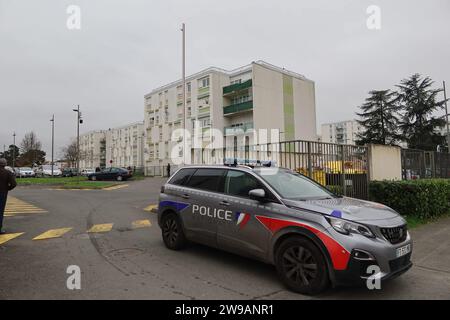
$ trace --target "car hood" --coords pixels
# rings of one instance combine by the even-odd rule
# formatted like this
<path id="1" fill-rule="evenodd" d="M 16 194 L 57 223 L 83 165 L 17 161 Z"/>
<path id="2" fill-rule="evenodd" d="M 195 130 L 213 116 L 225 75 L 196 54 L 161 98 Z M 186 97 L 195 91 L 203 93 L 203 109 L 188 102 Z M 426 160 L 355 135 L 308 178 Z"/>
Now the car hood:
<path id="1" fill-rule="evenodd" d="M 399 218 L 399 214 L 392 209 L 382 204 L 346 197 L 336 198 L 321 200 L 309 200 L 305 201 L 289 200 L 283 199 L 286 205 L 310 211 L 314 211 L 323 214 L 342 218 L 347 220 L 364 222 L 384 220 Z"/>

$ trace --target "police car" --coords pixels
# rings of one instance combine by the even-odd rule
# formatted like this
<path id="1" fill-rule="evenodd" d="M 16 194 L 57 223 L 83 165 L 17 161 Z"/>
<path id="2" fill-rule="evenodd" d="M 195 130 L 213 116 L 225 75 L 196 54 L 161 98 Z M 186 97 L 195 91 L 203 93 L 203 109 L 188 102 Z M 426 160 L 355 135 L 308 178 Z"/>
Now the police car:
<path id="1" fill-rule="evenodd" d="M 275 265 L 281 281 L 293 291 L 306 294 L 317 294 L 329 286 L 362 283 L 372 279 L 386 280 L 406 272 L 411 266 L 412 242 L 404 219 L 392 209 L 381 204 L 336 195 L 307 177 L 287 169 L 273 167 L 220 166 L 191 166 L 182 168 L 175 172 L 161 189 L 158 211 L 158 220 L 164 242 L 168 249 L 179 250 L 190 241 L 218 248 Z"/>

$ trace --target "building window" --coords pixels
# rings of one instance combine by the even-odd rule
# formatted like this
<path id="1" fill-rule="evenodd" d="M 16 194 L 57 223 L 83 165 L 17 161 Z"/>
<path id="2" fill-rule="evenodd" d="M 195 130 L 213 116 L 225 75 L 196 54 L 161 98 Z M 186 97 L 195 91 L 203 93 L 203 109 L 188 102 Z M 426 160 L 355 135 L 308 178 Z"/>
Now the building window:
<path id="1" fill-rule="evenodd" d="M 209 87 L 210 83 L 210 81 L 209 76 L 198 80 L 199 84 L 199 88 L 202 88 Z"/>

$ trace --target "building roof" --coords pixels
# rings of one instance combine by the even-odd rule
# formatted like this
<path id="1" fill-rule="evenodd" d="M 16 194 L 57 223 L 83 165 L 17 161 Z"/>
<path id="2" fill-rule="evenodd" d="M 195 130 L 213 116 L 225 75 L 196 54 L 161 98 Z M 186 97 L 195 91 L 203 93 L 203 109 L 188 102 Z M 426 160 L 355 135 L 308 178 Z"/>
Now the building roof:
<path id="1" fill-rule="evenodd" d="M 278 72 L 298 78 L 304 80 L 311 80 L 300 74 L 271 64 L 261 60 L 257 60 L 245 66 L 241 67 L 231 70 L 226 70 L 221 68 L 215 67 L 210 67 L 193 74 L 186 77 L 187 82 L 192 80 L 197 79 L 212 73 L 220 73 L 232 77 L 248 72 L 252 70 L 252 65 L 255 64 L 269 69 Z M 182 84 L 182 79 L 180 79 L 175 81 L 159 87 L 154 89 L 149 93 L 144 96 L 146 98 L 154 94 Z"/>

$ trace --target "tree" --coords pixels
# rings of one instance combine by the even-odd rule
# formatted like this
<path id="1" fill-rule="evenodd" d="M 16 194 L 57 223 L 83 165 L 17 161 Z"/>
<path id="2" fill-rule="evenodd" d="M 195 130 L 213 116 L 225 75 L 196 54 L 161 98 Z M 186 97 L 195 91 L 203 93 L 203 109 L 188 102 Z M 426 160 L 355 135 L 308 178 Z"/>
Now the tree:
<path id="1" fill-rule="evenodd" d="M 32 166 L 37 165 L 37 166 L 41 165 L 45 163 L 45 158 L 46 154 L 44 151 L 40 150 L 31 150 L 21 154 L 19 158 L 17 160 L 17 166 Z"/>
<path id="2" fill-rule="evenodd" d="M 386 145 L 384 144 L 394 145 L 399 139 L 397 131 L 398 122 L 396 100 L 396 94 L 390 90 L 374 90 L 369 92 L 369 97 L 366 99 L 364 104 L 360 106 L 361 112 L 356 114 L 361 118 L 357 122 L 364 128 L 357 136 L 357 144 L 363 145 L 368 143 L 381 144 Z"/>
<path id="3" fill-rule="evenodd" d="M 64 160 L 69 163 L 71 167 L 75 166 L 75 165 L 77 161 L 77 154 L 78 156 L 77 149 L 77 142 L 75 141 L 71 141 L 67 146 L 62 149 Z"/>
<path id="4" fill-rule="evenodd" d="M 437 118 L 433 116 L 434 112 L 443 108 L 445 100 L 437 101 L 437 96 L 443 89 L 432 89 L 433 81 L 428 77 L 423 78 L 418 74 L 414 74 L 409 78 L 403 79 L 398 87 L 398 100 L 402 115 L 401 121 L 399 127 L 405 140 L 410 148 L 435 151 L 438 145 L 445 145 L 445 138 L 437 131 L 446 124 L 444 118 Z"/>
<path id="5" fill-rule="evenodd" d="M 45 162 L 45 157 L 46 153 L 41 150 L 41 143 L 38 139 L 35 133 L 33 131 L 26 133 L 21 143 L 21 155 L 18 161 L 18 165 L 23 166 L 27 166 L 40 165 Z"/>
<path id="6" fill-rule="evenodd" d="M 16 161 L 20 156 L 20 151 L 18 147 L 14 145 L 11 144 L 8 148 L 3 154 L 2 152 L 2 157 L 4 157 L 7 161 L 8 166 L 13 166 L 13 160 L 15 157 Z"/>
<path id="7" fill-rule="evenodd" d="M 36 135 L 33 131 L 26 133 L 21 143 L 21 149 L 23 153 L 24 153 L 35 150 L 41 150 L 41 143 L 38 139 Z"/>

